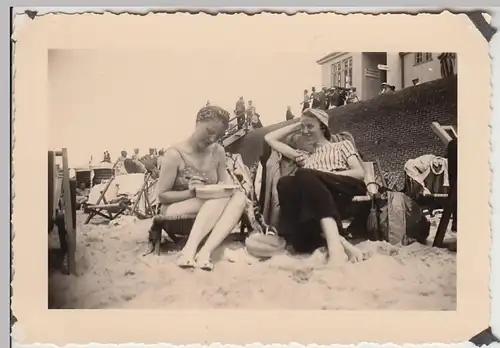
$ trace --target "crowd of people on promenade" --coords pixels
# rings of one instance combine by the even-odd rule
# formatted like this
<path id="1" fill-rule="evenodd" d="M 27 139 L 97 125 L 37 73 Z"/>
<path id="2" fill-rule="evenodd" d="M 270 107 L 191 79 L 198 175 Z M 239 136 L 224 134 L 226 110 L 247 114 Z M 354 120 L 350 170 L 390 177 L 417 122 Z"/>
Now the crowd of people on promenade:
<path id="1" fill-rule="evenodd" d="M 257 113 L 256 108 L 251 100 L 248 101 L 248 104 L 245 104 L 244 98 L 242 95 L 237 101 L 235 106 L 234 113 L 237 118 L 237 126 L 238 130 L 244 128 L 245 130 L 261 128 L 264 127 L 260 119 L 260 115 Z"/>

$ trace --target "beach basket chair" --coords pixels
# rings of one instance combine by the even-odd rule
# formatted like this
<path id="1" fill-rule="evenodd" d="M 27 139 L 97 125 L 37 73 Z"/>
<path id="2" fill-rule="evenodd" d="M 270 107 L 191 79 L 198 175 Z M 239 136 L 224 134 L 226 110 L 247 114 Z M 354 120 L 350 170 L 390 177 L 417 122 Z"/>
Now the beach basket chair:
<path id="1" fill-rule="evenodd" d="M 100 184 L 106 182 L 114 177 L 114 172 L 113 165 L 110 163 L 104 162 L 94 166 L 91 168 L 93 173 L 93 179 L 92 184 L 95 185 Z"/>
<path id="2" fill-rule="evenodd" d="M 76 275 L 75 257 L 76 249 L 76 180 L 70 178 L 68 162 L 68 153 L 66 147 L 59 151 L 48 151 L 48 232 L 51 233 L 54 227 L 57 226 L 59 236 L 61 257 L 67 256 L 68 268 L 69 273 Z M 57 157 L 62 157 L 62 168 L 60 169 L 56 162 Z"/>
<path id="3" fill-rule="evenodd" d="M 92 169 L 90 168 L 74 168 L 75 172 L 75 176 L 77 185 L 80 186 L 81 183 L 84 183 L 86 188 L 88 188 L 92 187 Z"/>

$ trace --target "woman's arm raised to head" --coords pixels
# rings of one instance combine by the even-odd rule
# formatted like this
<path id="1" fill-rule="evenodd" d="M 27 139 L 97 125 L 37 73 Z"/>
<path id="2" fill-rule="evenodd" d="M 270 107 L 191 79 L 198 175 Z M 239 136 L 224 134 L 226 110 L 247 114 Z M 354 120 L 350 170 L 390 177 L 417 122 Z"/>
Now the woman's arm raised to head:
<path id="1" fill-rule="evenodd" d="M 179 191 L 171 191 L 176 178 L 181 160 L 180 154 L 175 149 L 168 149 L 161 160 L 161 167 L 157 187 L 157 191 L 159 202 L 163 204 L 169 204 L 189 199 L 194 197 L 194 193 L 189 190 Z"/>
<path id="2" fill-rule="evenodd" d="M 300 127 L 300 119 L 296 119 L 290 124 L 286 126 L 271 132 L 265 135 L 265 140 L 271 148 L 280 153 L 284 156 L 293 160 L 300 155 L 300 153 L 282 141 L 283 138 L 299 129 Z"/>

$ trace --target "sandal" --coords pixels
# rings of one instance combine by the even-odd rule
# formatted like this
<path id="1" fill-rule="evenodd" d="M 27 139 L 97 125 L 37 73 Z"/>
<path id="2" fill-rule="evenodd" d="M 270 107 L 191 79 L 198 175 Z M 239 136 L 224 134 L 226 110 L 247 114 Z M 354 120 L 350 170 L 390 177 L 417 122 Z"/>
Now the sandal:
<path id="1" fill-rule="evenodd" d="M 266 228 L 265 235 L 273 236 L 277 236 L 278 234 L 277 230 L 272 226 L 269 226 Z"/>
<path id="2" fill-rule="evenodd" d="M 182 255 L 177 259 L 176 265 L 177 264 L 178 267 L 185 269 L 190 269 L 195 267 L 196 265 L 196 263 L 194 259 L 186 257 Z"/>
<path id="3" fill-rule="evenodd" d="M 201 261 L 197 260 L 196 264 L 199 269 L 206 271 L 213 271 L 214 267 L 213 263 L 209 260 L 205 260 Z"/>

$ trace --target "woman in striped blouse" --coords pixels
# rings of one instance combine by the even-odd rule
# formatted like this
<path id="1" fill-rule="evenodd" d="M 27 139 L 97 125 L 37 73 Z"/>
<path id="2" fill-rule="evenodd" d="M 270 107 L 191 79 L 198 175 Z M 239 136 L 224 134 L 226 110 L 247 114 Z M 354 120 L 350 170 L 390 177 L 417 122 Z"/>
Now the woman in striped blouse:
<path id="1" fill-rule="evenodd" d="M 300 121 L 267 134 L 264 139 L 274 150 L 295 161 L 300 168 L 293 176 L 284 176 L 279 180 L 277 185 L 280 213 L 279 234 L 284 237 L 296 252 L 311 252 L 317 248 L 326 245 L 329 257 L 329 263 L 335 264 L 349 259 L 352 263 L 362 261 L 365 257 L 361 251 L 351 244 L 343 237 L 342 216 L 342 209 L 349 204 L 354 196 L 365 194 L 364 171 L 358 154 L 352 142 L 348 140 L 337 142 L 330 141 L 332 136 L 328 126 L 329 115 L 324 111 L 319 109 L 305 109 Z M 281 141 L 289 135 L 299 130 L 310 144 L 312 151 L 308 153 L 293 148 Z"/>

